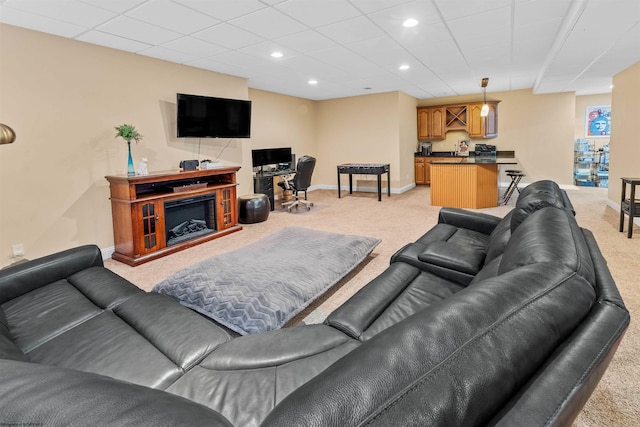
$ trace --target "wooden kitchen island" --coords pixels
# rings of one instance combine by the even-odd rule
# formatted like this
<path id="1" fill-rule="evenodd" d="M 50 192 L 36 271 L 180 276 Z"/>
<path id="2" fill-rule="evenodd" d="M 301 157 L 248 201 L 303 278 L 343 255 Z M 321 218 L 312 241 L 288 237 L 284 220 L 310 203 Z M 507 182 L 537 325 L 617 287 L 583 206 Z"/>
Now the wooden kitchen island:
<path id="1" fill-rule="evenodd" d="M 431 165 L 431 205 L 436 206 L 479 209 L 498 206 L 499 191 L 498 187 L 499 165 L 513 165 L 518 163 L 514 157 L 491 157 L 487 158 L 465 157 L 453 157 L 449 159 L 433 161 Z"/>

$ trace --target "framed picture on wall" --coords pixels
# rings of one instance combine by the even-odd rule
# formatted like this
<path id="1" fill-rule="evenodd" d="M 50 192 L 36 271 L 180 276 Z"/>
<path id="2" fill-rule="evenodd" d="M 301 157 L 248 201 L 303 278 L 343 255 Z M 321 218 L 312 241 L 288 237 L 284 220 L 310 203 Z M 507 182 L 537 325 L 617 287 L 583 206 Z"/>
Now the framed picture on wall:
<path id="1" fill-rule="evenodd" d="M 611 108 L 610 106 L 588 106 L 586 110 L 586 125 L 585 134 L 587 138 L 600 137 L 610 137 L 610 130 Z"/>

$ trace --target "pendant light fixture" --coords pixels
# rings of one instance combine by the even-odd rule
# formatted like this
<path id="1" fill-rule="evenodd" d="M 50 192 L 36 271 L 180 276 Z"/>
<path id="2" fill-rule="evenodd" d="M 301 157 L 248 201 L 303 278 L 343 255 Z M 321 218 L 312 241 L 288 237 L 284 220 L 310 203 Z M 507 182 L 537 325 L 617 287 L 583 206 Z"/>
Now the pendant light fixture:
<path id="1" fill-rule="evenodd" d="M 14 142 L 16 138 L 16 135 L 13 129 L 7 125 L 0 123 L 0 144 L 10 144 Z"/>
<path id="2" fill-rule="evenodd" d="M 489 111 L 489 107 L 486 101 L 486 87 L 488 86 L 489 78 L 484 77 L 481 82 L 481 86 L 483 90 L 483 96 L 484 102 L 481 109 L 481 114 L 480 112 L 481 117 L 485 117 L 488 115 Z"/>

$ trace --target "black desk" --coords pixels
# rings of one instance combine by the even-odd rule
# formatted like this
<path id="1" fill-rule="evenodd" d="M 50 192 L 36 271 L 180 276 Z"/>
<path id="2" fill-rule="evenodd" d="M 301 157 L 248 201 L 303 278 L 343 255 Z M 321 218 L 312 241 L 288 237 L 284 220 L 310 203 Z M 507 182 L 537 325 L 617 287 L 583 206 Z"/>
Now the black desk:
<path id="1" fill-rule="evenodd" d="M 390 198 L 390 164 L 377 164 L 355 163 L 348 163 L 337 166 L 338 188 L 338 197 L 341 198 L 340 174 L 349 174 L 349 194 L 352 194 L 352 174 L 377 175 L 377 181 L 378 201 L 381 201 L 381 175 L 387 172 L 387 194 Z"/>
<path id="2" fill-rule="evenodd" d="M 277 170 L 269 172 L 261 173 L 257 173 L 254 177 L 254 193 L 259 193 L 267 195 L 270 201 L 270 209 L 272 212 L 275 208 L 274 190 L 273 178 L 279 176 L 287 175 L 296 172 L 292 170 Z"/>
<path id="3" fill-rule="evenodd" d="M 628 233 L 627 237 L 631 239 L 632 235 L 634 222 L 633 223 L 634 217 L 640 217 L 640 199 L 636 199 L 635 187 L 640 185 L 640 178 L 621 178 L 622 182 L 621 201 L 620 218 L 619 231 L 623 233 L 624 227 L 624 215 L 628 214 Z M 628 199 L 626 196 L 626 188 L 628 184 L 630 187 L 630 195 Z"/>

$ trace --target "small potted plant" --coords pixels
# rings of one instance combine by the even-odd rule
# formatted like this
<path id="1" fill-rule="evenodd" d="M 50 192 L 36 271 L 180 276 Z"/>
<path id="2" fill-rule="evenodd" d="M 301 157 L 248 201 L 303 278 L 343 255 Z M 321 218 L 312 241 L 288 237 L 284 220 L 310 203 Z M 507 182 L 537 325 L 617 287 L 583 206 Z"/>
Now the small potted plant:
<path id="1" fill-rule="evenodd" d="M 135 171 L 131 153 L 130 143 L 132 139 L 138 142 L 143 139 L 143 135 L 140 134 L 135 128 L 135 126 L 128 124 L 124 124 L 116 127 L 115 128 L 117 132 L 115 136 L 116 138 L 121 137 L 127 142 L 128 146 L 128 159 L 127 176 L 135 176 Z"/>

